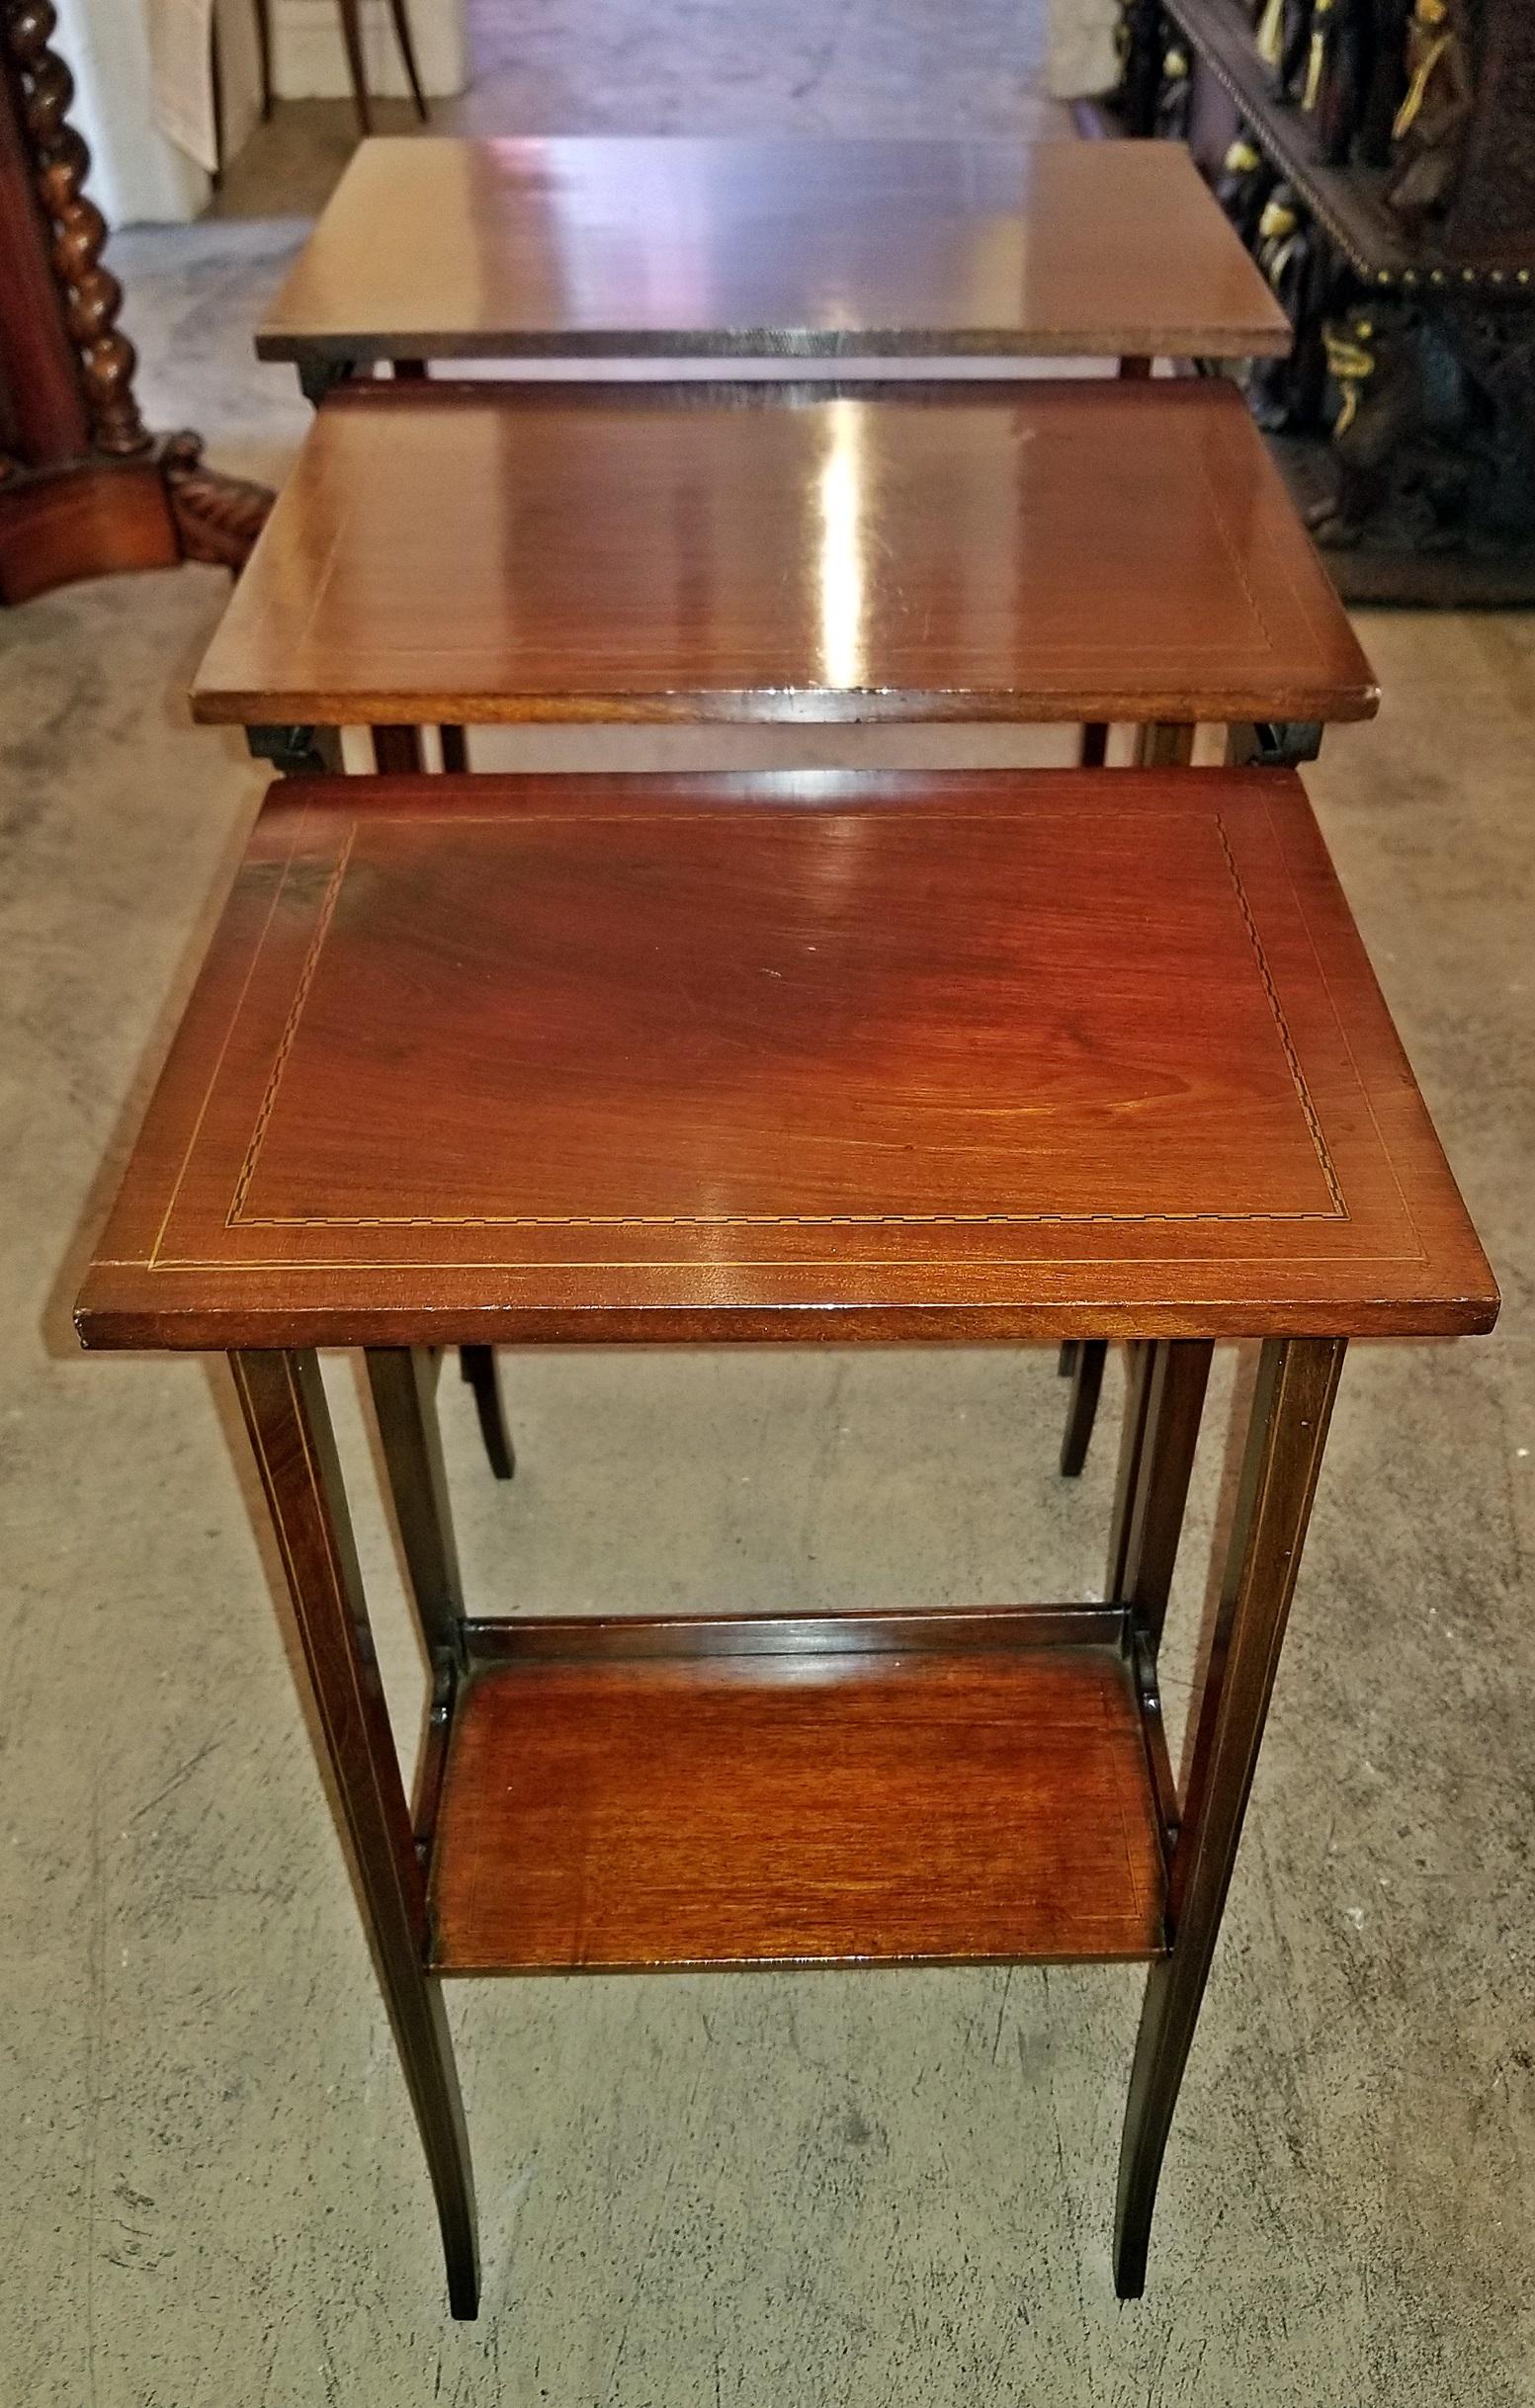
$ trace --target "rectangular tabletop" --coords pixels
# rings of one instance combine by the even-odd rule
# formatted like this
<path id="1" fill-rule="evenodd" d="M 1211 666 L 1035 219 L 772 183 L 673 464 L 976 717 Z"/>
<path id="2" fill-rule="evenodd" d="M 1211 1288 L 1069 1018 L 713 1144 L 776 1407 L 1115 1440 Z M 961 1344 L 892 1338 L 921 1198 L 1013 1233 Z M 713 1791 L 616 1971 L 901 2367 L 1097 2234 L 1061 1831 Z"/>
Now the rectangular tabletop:
<path id="1" fill-rule="evenodd" d="M 688 356 L 1233 356 L 1284 354 L 1293 338 L 1285 315 L 1180 145 L 1158 142 L 1022 144 L 1004 139 L 376 139 L 361 145 L 256 336 L 262 358 L 337 360 Z"/>
<path id="2" fill-rule="evenodd" d="M 1177 770 L 856 777 L 305 780 L 275 788 L 265 806 L 79 1304 L 86 1344 L 187 1347 L 556 1342 L 945 1340 L 1449 1333 L 1490 1327 L 1496 1293 L 1384 1007 L 1299 782 L 1285 773 Z"/>
<path id="3" fill-rule="evenodd" d="M 1369 716 L 1377 689 L 1335 595 L 1237 389 L 1223 382 L 1065 382 L 864 388 L 353 388 L 320 409 L 196 680 L 193 710 L 202 720 L 337 724 L 493 721 L 1326 720 Z"/>

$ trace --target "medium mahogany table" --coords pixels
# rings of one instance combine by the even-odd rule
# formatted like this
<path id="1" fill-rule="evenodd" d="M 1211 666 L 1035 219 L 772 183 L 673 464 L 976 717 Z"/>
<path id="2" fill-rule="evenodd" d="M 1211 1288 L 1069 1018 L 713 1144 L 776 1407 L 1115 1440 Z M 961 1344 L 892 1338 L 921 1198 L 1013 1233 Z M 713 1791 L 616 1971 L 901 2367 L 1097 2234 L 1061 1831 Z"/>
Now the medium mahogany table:
<path id="1" fill-rule="evenodd" d="M 1130 721 L 1186 735 L 1197 721 L 1274 725 L 1296 750 L 1326 721 L 1371 716 L 1379 700 L 1370 669 L 1237 391 L 1223 382 L 1053 380 L 1010 385 L 705 387 L 343 389 L 320 410 L 195 682 L 195 716 L 260 728 L 532 722 Z"/>
<path id="2" fill-rule="evenodd" d="M 377 139 L 361 145 L 256 335 L 261 358 L 295 362 L 312 399 L 359 367 L 503 359 L 527 375 L 552 362 L 699 358 L 755 362 L 942 359 L 1282 356 L 1293 340 L 1286 316 L 1181 146 L 1152 142 L 1022 144 L 1004 139 Z"/>
<path id="3" fill-rule="evenodd" d="M 85 1344 L 227 1351 L 274 1521 L 359 1886 L 437 2192 L 454 2313 L 475 2314 L 479 2284 L 469 2156 L 440 1990 L 444 1975 L 554 1969 L 1142 1959 L 1151 1964 L 1126 2114 L 1115 2249 L 1118 2290 L 1141 2292 L 1156 2181 L 1231 1874 L 1346 1340 L 1487 1330 L 1497 1298 L 1298 783 L 1290 773 L 1185 770 L 909 777 L 312 780 L 272 789 L 78 1303 Z M 452 1345 L 1013 1344 L 1107 1335 L 1135 1344 L 1105 1603 L 809 1617 L 494 1620 L 465 1607 L 430 1398 L 437 1350 Z M 412 1809 L 400 1782 L 314 1349 L 365 1349 L 435 1699 Z M 1214 1340 L 1263 1341 L 1221 1601 L 1181 1796 L 1161 1730 L 1156 1658 Z"/>

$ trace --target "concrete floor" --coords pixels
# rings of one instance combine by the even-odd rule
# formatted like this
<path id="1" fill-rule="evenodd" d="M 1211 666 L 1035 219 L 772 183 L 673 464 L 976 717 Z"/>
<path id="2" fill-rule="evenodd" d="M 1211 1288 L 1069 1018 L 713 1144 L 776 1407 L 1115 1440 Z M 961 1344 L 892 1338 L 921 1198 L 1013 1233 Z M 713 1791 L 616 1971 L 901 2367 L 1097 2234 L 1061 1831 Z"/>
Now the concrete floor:
<path id="1" fill-rule="evenodd" d="M 1251 2407 L 1496 2408 L 1535 2401 L 1535 1917 L 1531 1917 L 1535 1560 L 1535 982 L 1530 969 L 1535 630 L 1527 618 L 1362 620 L 1388 698 L 1378 726 L 1338 733 L 1312 781 L 1330 844 L 1508 1299 L 1499 1336 L 1458 1348 L 1358 1348 L 1345 1383 L 1250 1824 L 1169 2158 L 1145 2303 L 1116 2305 L 1107 2262 L 1115 2153 L 1140 1983 L 1114 1970 L 582 1980 L 464 1985 L 453 1994 L 480 2190 L 487 2283 L 478 2327 L 450 2324 L 419 2151 L 299 1711 L 221 1379 L 191 1362 L 78 1358 L 67 1325 L 75 1275 L 261 785 L 232 737 L 191 729 L 180 698 L 227 591 L 207 569 L 60 592 L 0 625 L 0 1455 L 5 1542 L 0 1915 L 12 1938 L 0 2041 L 11 2163 L 0 2234 L 0 2400 L 29 2408 L 518 2408 Z M 488 1482 L 457 1383 L 446 1389 L 466 1571 L 482 1606 L 533 1611 L 901 1604 L 1090 1594 L 1100 1575 L 1112 1444 L 1070 1492 L 1052 1473 L 1061 1392 L 1043 1354 L 790 1358 L 546 1356 L 509 1362 L 522 1470 L 509 1492 Z M 199 424 L 230 464 L 278 472 L 304 421 L 285 373 L 249 363 L 248 328 L 298 230 L 264 221 L 119 240 L 153 421 Z M 350 1371 L 333 1381 L 399 1731 L 412 1732 L 418 1678 Z M 1233 1359 L 1212 1409 L 1173 1621 L 1186 1659 L 1201 1607 Z M 927 74 L 941 7 L 882 12 L 880 75 L 893 84 L 904 26 Z"/>

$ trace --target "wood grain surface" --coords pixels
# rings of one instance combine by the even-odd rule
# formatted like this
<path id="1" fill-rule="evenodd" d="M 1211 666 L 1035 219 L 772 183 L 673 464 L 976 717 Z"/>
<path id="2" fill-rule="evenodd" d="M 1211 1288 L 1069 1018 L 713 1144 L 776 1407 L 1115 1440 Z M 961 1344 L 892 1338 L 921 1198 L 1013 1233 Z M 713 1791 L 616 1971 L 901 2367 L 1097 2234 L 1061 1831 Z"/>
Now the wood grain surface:
<path id="1" fill-rule="evenodd" d="M 1003 386 L 524 388 L 353 386 L 322 407 L 197 677 L 193 710 L 203 720 L 343 724 L 527 721 L 1322 721 L 1370 716 L 1378 699 L 1369 667 L 1238 392 L 1230 383 L 1056 381 Z"/>
<path id="2" fill-rule="evenodd" d="M 730 357 L 952 354 L 1227 356 L 1284 353 L 1289 323 L 1181 146 L 1151 142 L 1023 144 L 999 139 L 377 139 L 361 145 L 256 335 L 262 358 L 351 360 L 671 354 Z"/>
<path id="3" fill-rule="evenodd" d="M 1163 1868 L 1134 1687 L 1119 1647 L 1006 1644 L 1004 1616 L 990 1619 L 991 1644 L 943 1645 L 943 1616 L 929 1616 L 923 1636 L 902 1649 L 857 1650 L 855 1622 L 779 1624 L 771 1653 L 714 1646 L 723 1624 L 700 1624 L 686 1652 L 626 1651 L 622 1625 L 597 1625 L 613 1646 L 585 1652 L 577 1629 L 568 1654 L 475 1673 L 456 1712 L 433 1857 L 435 1963 L 452 1971 L 808 1961 L 1058 1959 L 1152 1956 L 1162 1948 Z"/>
<path id="4" fill-rule="evenodd" d="M 1491 1326 L 1496 1293 L 1376 986 L 1299 781 L 1278 771 L 1066 771 L 916 777 L 308 779 L 272 789 L 80 1302 L 87 1343 L 194 1347 L 668 1340 L 1047 1340 L 1067 1337 L 1449 1333 Z"/>

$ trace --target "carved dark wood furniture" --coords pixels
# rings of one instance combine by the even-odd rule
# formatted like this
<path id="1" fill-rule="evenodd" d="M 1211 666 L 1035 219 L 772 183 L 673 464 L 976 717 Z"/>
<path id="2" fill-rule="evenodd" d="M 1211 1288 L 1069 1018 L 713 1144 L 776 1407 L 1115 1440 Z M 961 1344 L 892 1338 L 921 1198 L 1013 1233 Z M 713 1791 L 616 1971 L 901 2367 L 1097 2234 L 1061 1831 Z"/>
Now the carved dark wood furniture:
<path id="1" fill-rule="evenodd" d="M 1141 2291 L 1156 2180 L 1231 1873 L 1346 1340 L 1486 1330 L 1497 1298 L 1297 781 L 1286 771 L 1072 772 L 910 778 L 313 780 L 277 785 L 260 819 L 77 1308 L 85 1345 L 227 1352 L 276 1528 L 362 1898 L 437 2192 L 455 2314 L 476 2312 L 478 2282 L 469 2161 L 440 1988 L 446 1974 L 570 1968 L 1146 1959 L 1151 1965 L 1125 2124 L 1115 2257 L 1121 2294 Z M 1133 1343 L 1133 1380 L 1104 1604 L 828 1617 L 496 1621 L 463 1598 L 429 1402 L 432 1355 L 445 1346 L 1052 1343 L 1108 1331 Z M 1160 1725 L 1156 1658 L 1213 1340 L 1263 1341 L 1243 1472 L 1187 1782 L 1179 1797 Z M 314 1349 L 365 1349 L 434 1688 L 413 1810 L 399 1779 Z"/>
<path id="2" fill-rule="evenodd" d="M 266 489 L 204 468 L 200 438 L 185 432 L 158 443 L 142 425 L 132 390 L 134 352 L 117 324 L 122 289 L 102 264 L 107 224 L 83 190 L 90 154 L 67 118 L 73 82 L 51 42 L 56 13 L 46 0 L 0 0 L 0 603 L 17 603 L 77 577 L 170 565 L 185 557 L 240 565 L 273 498 Z"/>
<path id="3" fill-rule="evenodd" d="M 1526 0 L 1128 0 L 1129 62 L 1121 122 L 1131 133 L 1148 133 L 1177 84 L 1188 141 L 1295 320 L 1291 361 L 1254 364 L 1253 397 L 1348 598 L 1472 606 L 1535 600 L 1535 12 Z"/>
<path id="4" fill-rule="evenodd" d="M 742 362 L 946 359 L 1270 355 L 1289 346 L 1289 323 L 1185 158 L 1157 144 L 1026 146 L 1009 140 L 607 139 L 376 140 L 359 149 L 256 336 L 261 358 L 294 361 L 312 398 L 358 367 L 504 359 L 533 374 L 541 362 L 694 357 Z"/>

